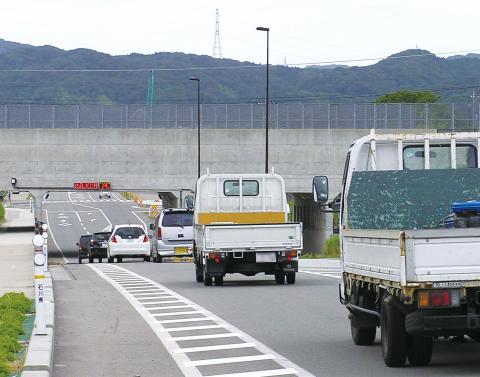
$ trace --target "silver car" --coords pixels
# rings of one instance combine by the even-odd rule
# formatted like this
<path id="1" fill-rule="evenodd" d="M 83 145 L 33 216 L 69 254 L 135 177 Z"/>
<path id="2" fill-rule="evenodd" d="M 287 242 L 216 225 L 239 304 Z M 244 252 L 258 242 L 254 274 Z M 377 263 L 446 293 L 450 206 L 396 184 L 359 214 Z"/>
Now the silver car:
<path id="1" fill-rule="evenodd" d="M 193 212 L 185 208 L 181 209 L 164 209 L 157 218 L 154 224 L 150 224 L 150 228 L 153 232 L 151 243 L 152 246 L 151 253 L 152 260 L 157 263 L 161 263 L 164 256 L 165 257 L 178 256 L 183 257 L 192 255 L 193 237 Z"/>

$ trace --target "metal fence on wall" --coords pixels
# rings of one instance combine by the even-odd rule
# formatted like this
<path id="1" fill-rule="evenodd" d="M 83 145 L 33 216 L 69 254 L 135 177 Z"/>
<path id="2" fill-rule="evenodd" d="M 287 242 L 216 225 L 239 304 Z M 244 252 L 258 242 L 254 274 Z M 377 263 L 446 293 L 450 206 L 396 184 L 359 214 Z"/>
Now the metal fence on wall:
<path id="1" fill-rule="evenodd" d="M 271 105 L 269 124 L 273 129 L 425 129 L 480 130 L 480 103 L 394 104 L 378 104 L 372 103 L 352 104 L 306 103 L 280 103 Z M 0 128 L 197 128 L 197 105 L 85 105 L 0 105 Z M 202 128 L 235 129 L 263 128 L 265 124 L 265 104 L 206 104 L 201 106 Z"/>

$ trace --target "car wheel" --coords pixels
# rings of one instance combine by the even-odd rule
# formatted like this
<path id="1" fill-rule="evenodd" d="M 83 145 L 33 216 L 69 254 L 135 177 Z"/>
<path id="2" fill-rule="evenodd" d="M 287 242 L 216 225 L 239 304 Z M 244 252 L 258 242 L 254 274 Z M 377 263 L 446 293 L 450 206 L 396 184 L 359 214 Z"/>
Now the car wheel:
<path id="1" fill-rule="evenodd" d="M 224 282 L 224 280 L 223 276 L 221 277 L 215 277 L 214 284 L 215 282 L 215 286 L 222 286 Z"/>
<path id="2" fill-rule="evenodd" d="M 287 284 L 295 284 L 296 278 L 296 273 L 294 272 L 289 272 L 288 274 L 287 272 L 286 278 Z"/>
<path id="3" fill-rule="evenodd" d="M 381 348 L 385 364 L 389 367 L 400 367 L 404 365 L 407 357 L 407 334 L 405 330 L 405 316 L 391 304 L 387 303 L 384 298 L 382 302 L 381 313 Z"/>
<path id="4" fill-rule="evenodd" d="M 197 283 L 201 283 L 204 281 L 203 278 L 203 265 L 200 263 L 195 263 L 195 267 L 196 281 Z"/>
<path id="5" fill-rule="evenodd" d="M 285 280 L 285 274 L 282 272 L 276 272 L 275 275 L 275 280 L 276 284 L 280 285 L 284 284 Z"/>

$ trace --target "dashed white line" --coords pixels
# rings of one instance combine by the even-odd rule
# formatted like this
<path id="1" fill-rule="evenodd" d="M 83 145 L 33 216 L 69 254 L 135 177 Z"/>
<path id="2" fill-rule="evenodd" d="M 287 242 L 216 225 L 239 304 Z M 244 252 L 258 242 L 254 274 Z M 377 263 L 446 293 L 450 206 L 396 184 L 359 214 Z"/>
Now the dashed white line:
<path id="1" fill-rule="evenodd" d="M 212 339 L 224 338 L 233 337 L 238 337 L 242 334 L 236 333 L 222 333 L 218 334 L 200 335 L 193 336 L 173 337 L 167 340 L 170 341 L 176 341 L 174 342 L 183 341 L 197 340 Z"/>
<path id="2" fill-rule="evenodd" d="M 157 322 L 163 325 L 164 324 L 178 323 L 189 322 L 194 322 L 211 321 L 215 320 L 215 317 L 200 317 L 198 318 L 192 318 L 182 319 L 162 320 L 161 320 Z"/>
<path id="3" fill-rule="evenodd" d="M 274 355 L 255 355 L 251 356 L 245 356 L 225 358 L 212 359 L 192 361 L 185 364 L 187 366 L 205 366 L 210 365 L 227 364 L 232 363 L 247 362 L 265 360 L 272 360 L 276 358 Z"/>
<path id="4" fill-rule="evenodd" d="M 205 346 L 185 348 L 177 349 L 172 352 L 176 353 L 190 353 L 210 351 L 223 350 L 227 350 L 245 348 L 255 348 L 257 344 L 253 343 L 238 343 L 234 344 L 230 344 L 211 346 Z"/>

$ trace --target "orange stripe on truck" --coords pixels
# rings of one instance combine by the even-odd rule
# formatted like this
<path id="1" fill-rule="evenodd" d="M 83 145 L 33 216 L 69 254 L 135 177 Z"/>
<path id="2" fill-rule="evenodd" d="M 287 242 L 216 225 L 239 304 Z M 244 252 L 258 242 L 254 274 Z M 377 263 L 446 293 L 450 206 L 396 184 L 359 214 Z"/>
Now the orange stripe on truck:
<path id="1" fill-rule="evenodd" d="M 198 213 L 198 225 L 205 225 L 215 223 L 222 223 L 249 224 L 257 224 L 280 223 L 286 223 L 286 216 L 284 212 L 243 212 L 225 213 Z"/>

